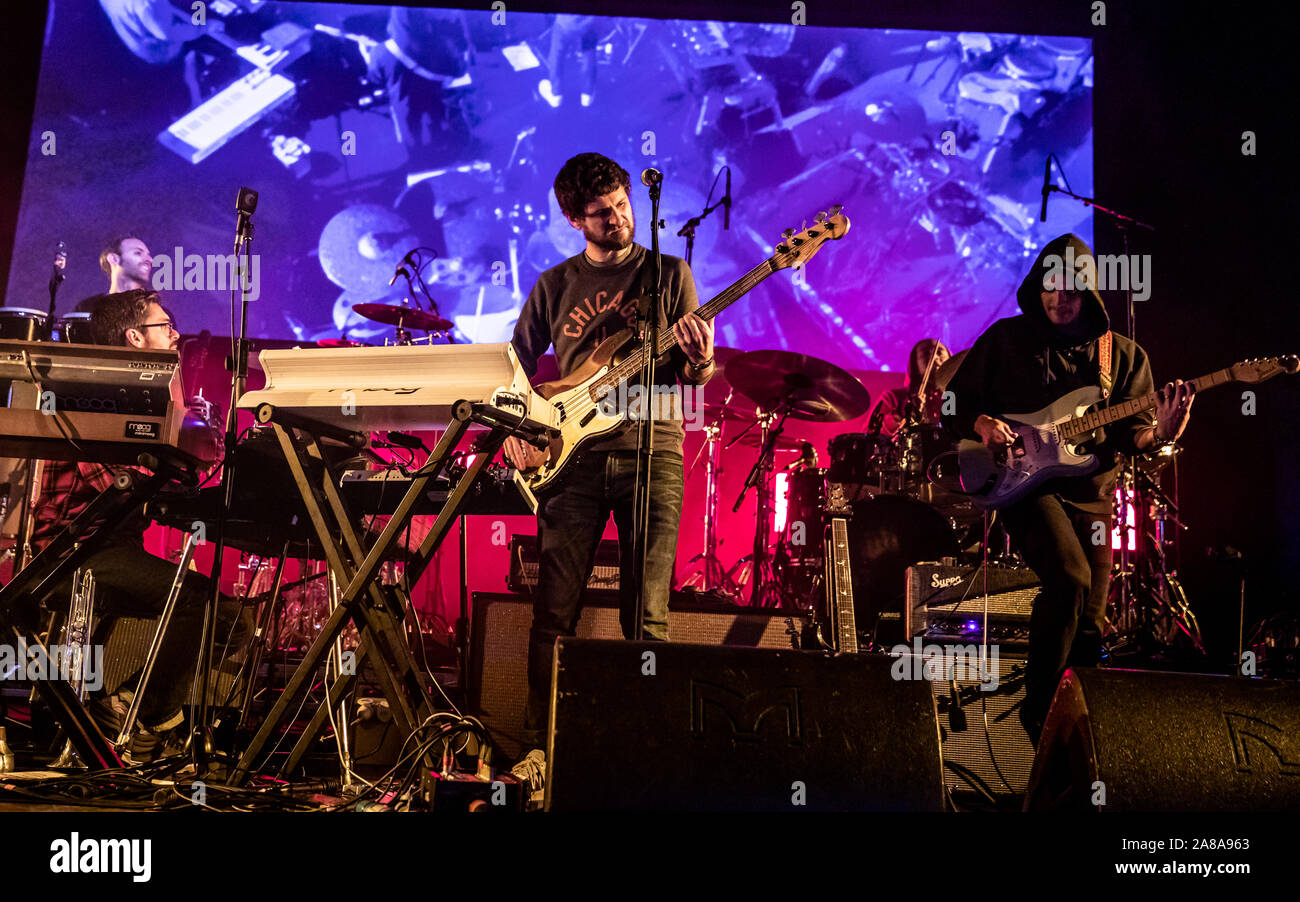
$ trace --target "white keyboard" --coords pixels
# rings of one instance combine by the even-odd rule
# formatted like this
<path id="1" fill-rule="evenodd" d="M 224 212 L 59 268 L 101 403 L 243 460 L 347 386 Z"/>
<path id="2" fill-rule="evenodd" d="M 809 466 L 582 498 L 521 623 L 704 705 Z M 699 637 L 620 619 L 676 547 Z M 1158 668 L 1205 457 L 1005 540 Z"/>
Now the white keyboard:
<path id="1" fill-rule="evenodd" d="M 287 77 L 257 68 L 231 84 L 157 135 L 161 143 L 192 163 L 198 163 L 260 119 L 265 114 L 290 98 L 296 91 L 296 84 Z"/>

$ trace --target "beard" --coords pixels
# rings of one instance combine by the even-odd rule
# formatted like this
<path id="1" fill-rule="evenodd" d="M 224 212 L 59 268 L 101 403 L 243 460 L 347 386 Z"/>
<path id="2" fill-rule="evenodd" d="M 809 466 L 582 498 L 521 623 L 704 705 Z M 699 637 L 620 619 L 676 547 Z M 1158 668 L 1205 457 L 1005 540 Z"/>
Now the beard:
<path id="1" fill-rule="evenodd" d="M 604 231 L 595 232 L 584 227 L 584 235 L 592 244 L 605 250 L 616 252 L 624 250 L 632 244 L 635 236 L 635 220 L 630 220 L 627 226 L 626 232 L 613 234 Z"/>

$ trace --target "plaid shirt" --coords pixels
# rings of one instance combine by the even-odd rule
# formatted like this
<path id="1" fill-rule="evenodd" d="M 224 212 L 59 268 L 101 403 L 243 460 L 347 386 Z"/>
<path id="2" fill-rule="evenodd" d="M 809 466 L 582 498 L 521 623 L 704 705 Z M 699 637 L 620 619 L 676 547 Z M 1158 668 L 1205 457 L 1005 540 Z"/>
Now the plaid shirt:
<path id="1" fill-rule="evenodd" d="M 33 508 L 33 526 L 31 542 L 34 554 L 39 552 L 66 526 L 85 510 L 93 500 L 110 487 L 119 469 L 96 463 L 53 461 L 43 461 L 39 496 Z M 140 543 L 146 523 L 142 515 L 129 517 L 118 527 L 115 538 Z"/>

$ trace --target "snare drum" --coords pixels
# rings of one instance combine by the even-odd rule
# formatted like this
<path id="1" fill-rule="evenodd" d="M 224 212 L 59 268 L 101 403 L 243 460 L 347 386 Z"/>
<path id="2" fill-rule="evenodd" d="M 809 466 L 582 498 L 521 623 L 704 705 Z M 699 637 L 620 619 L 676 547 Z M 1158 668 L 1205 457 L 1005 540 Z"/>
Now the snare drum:
<path id="1" fill-rule="evenodd" d="M 90 322 L 91 314 L 87 312 L 75 312 L 63 315 L 57 322 L 57 329 L 59 340 L 66 343 L 85 344 L 95 344 L 91 335 Z"/>
<path id="2" fill-rule="evenodd" d="M 23 341 L 42 341 L 49 339 L 48 320 L 47 315 L 35 309 L 11 307 L 1 307 L 0 312 L 0 338 Z"/>

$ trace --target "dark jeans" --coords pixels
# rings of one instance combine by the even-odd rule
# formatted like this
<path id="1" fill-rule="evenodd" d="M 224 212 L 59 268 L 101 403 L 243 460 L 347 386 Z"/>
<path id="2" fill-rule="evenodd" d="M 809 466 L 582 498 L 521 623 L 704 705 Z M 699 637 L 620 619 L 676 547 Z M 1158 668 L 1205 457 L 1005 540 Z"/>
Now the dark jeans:
<path id="1" fill-rule="evenodd" d="M 534 617 L 530 635 L 528 665 L 529 689 L 523 738 L 528 748 L 542 747 L 547 727 L 554 643 L 559 636 L 574 636 L 580 613 L 582 596 L 609 513 L 614 515 L 620 541 L 620 621 L 625 638 L 634 638 L 636 589 L 632 560 L 636 457 L 633 451 L 590 452 L 572 460 L 551 493 L 539 499 L 538 520 L 539 574 L 534 596 Z M 683 495 L 683 461 L 679 453 L 657 452 L 653 455 L 647 584 L 643 624 L 647 639 L 667 640 L 668 599 L 674 572 L 676 545 Z"/>
<path id="2" fill-rule="evenodd" d="M 188 700 L 199 650 L 205 605 L 211 594 L 211 580 L 192 570 L 187 573 L 141 705 L 140 722 L 147 727 L 163 723 L 175 715 Z M 155 617 L 161 614 L 176 573 L 176 565 L 147 553 L 141 545 L 111 542 L 82 564 L 94 573 L 96 588 L 96 619 L 108 616 Z M 233 624 L 236 628 L 230 642 L 231 650 L 239 648 L 252 633 L 252 616 L 237 603 L 223 596 L 218 613 L 215 653 L 219 655 Z M 72 586 L 68 584 L 58 597 L 68 598 Z M 126 687 L 134 689 L 137 683 L 129 680 Z"/>
<path id="3" fill-rule="evenodd" d="M 1111 523 L 1110 514 L 1088 513 L 1063 502 L 1054 494 L 1027 499 L 1002 511 L 1000 516 L 1010 536 L 1043 585 L 1031 614 L 1024 717 L 1040 725 L 1048 710 L 1057 684 L 1067 666 L 1094 666 L 1099 662 L 1111 567 Z"/>

